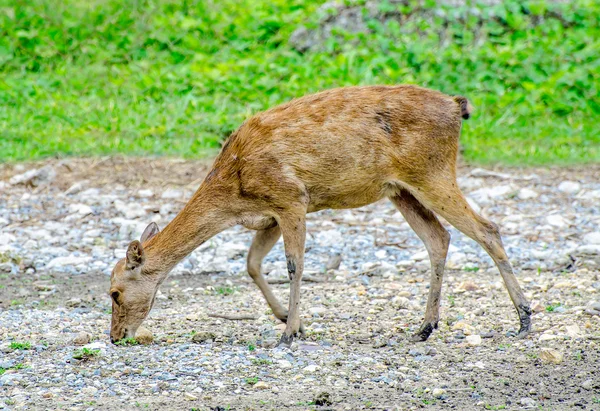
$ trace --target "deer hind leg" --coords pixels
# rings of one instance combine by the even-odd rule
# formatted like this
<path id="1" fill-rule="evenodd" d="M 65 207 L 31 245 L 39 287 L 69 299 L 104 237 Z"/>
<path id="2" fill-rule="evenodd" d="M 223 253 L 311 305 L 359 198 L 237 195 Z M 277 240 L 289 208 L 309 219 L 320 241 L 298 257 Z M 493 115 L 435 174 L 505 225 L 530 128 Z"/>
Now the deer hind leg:
<path id="1" fill-rule="evenodd" d="M 423 323 L 419 329 L 412 337 L 412 341 L 426 341 L 434 329 L 438 328 L 440 301 L 444 270 L 450 239 L 450 235 L 431 211 L 426 208 L 407 190 L 401 190 L 399 194 L 389 198 L 402 214 L 407 222 L 424 244 L 428 252 L 431 264 L 431 275 L 429 295 Z"/>
<path id="2" fill-rule="evenodd" d="M 261 272 L 262 261 L 276 243 L 281 235 L 280 227 L 276 225 L 275 227 L 257 231 L 250 248 L 247 260 L 247 269 L 251 278 L 261 291 L 266 301 L 276 317 L 283 322 L 286 323 L 288 319 L 288 311 L 274 295 L 271 288 L 265 279 Z M 304 327 L 300 323 L 300 333 L 304 335 Z"/>
<path id="3" fill-rule="evenodd" d="M 530 304 L 526 298 L 515 276 L 507 255 L 503 246 L 498 226 L 474 212 L 467 202 L 457 185 L 455 180 L 451 181 L 440 179 L 430 186 L 422 186 L 412 193 L 426 206 L 443 217 L 456 228 L 480 244 L 492 258 L 500 272 L 511 299 L 520 319 L 520 328 L 518 336 L 522 338 L 531 331 L 531 312 Z"/>

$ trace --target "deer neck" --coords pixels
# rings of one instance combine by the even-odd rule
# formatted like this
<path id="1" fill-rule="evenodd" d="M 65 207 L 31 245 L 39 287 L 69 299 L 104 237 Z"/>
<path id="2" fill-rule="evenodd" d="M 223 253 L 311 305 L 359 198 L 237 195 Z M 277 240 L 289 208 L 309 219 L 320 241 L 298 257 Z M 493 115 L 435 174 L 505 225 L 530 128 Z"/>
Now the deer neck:
<path id="1" fill-rule="evenodd" d="M 157 276 L 159 283 L 163 281 L 175 265 L 206 241 L 222 231 L 235 225 L 235 220 L 227 210 L 227 202 L 207 190 L 204 183 L 177 216 L 160 232 L 143 245 L 145 255 L 144 270 L 146 274 Z"/>

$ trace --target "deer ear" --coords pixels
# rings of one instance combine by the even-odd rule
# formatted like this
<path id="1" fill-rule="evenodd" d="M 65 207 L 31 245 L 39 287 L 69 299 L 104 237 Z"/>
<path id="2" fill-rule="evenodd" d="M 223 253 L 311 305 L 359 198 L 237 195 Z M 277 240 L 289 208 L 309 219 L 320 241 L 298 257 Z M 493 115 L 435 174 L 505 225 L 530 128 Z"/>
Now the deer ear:
<path id="1" fill-rule="evenodd" d="M 160 232 L 160 230 L 158 226 L 155 222 L 153 222 L 148 225 L 144 231 L 141 236 L 140 242 L 143 243 L 149 240 L 153 237 Z"/>
<path id="2" fill-rule="evenodd" d="M 130 243 L 127 250 L 126 255 L 126 268 L 132 270 L 142 265 L 144 261 L 145 255 L 144 257 L 144 252 L 141 243 L 136 240 Z"/>

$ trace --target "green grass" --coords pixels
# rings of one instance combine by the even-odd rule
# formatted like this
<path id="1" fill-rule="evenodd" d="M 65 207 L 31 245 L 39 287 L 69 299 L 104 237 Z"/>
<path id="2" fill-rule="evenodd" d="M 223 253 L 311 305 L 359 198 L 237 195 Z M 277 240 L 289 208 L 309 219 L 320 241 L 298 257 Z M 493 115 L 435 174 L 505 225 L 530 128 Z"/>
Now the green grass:
<path id="1" fill-rule="evenodd" d="M 304 94 L 343 85 L 413 83 L 468 97 L 475 107 L 473 118 L 464 123 L 462 141 L 465 159 L 482 163 L 531 164 L 564 164 L 600 162 L 600 58 L 600 3 L 593 0 L 579 0 L 566 4 L 551 4 L 542 0 L 518 2 L 509 0 L 502 6 L 482 8 L 483 24 L 464 6 L 444 9 L 448 23 L 443 43 L 439 36 L 444 19 L 438 15 L 430 21 L 414 19 L 402 24 L 371 22 L 372 34 L 340 34 L 327 42 L 324 49 L 298 53 L 287 44 L 289 36 L 300 24 L 316 25 L 315 10 L 326 0 L 127 0 L 56 1 L 46 0 L 7 0 L 0 9 L 0 161 L 15 161 L 59 155 L 152 154 L 197 157 L 211 152 L 251 114 Z M 405 10 L 434 7 L 434 0 L 413 1 Z M 472 34 L 479 29 L 481 41 Z M 497 18 L 484 17 L 494 12 Z"/>
<path id="2" fill-rule="evenodd" d="M 560 302 L 555 304 L 550 304 L 545 308 L 547 312 L 554 312 L 556 309 L 557 308 L 561 306 Z"/>
<path id="3" fill-rule="evenodd" d="M 134 346 L 139 344 L 135 338 L 124 338 L 120 340 L 116 342 L 115 341 L 115 345 L 124 346 Z"/>
<path id="4" fill-rule="evenodd" d="M 14 341 L 10 343 L 10 348 L 14 350 L 29 350 L 31 347 L 31 343 L 29 342 L 16 342 Z"/>
<path id="5" fill-rule="evenodd" d="M 98 356 L 100 355 L 100 349 L 81 348 L 74 351 L 73 356 L 74 359 L 82 360 L 85 361 Z"/>

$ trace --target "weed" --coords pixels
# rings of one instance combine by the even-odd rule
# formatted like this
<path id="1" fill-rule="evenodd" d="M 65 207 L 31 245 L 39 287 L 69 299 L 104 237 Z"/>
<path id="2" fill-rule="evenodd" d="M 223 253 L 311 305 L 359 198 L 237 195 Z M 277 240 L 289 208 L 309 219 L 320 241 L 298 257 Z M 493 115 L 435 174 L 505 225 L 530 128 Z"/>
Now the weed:
<path id="1" fill-rule="evenodd" d="M 255 345 L 254 345 L 250 343 L 249 345 L 248 343 L 248 347 L 247 345 L 249 351 L 255 351 L 256 348 Z"/>
<path id="2" fill-rule="evenodd" d="M 73 356 L 74 359 L 85 361 L 89 360 L 100 355 L 100 350 L 98 349 L 91 349 L 87 348 L 83 347 L 85 348 L 78 349 L 74 351 Z"/>
<path id="3" fill-rule="evenodd" d="M 14 350 L 29 350 L 31 347 L 31 343 L 29 342 L 16 342 L 14 341 L 10 343 L 10 348 Z"/>
<path id="4" fill-rule="evenodd" d="M 272 364 L 272 361 L 268 360 L 269 359 L 257 358 L 253 358 L 252 361 L 253 364 L 258 365 L 267 365 Z"/>
<path id="5" fill-rule="evenodd" d="M 220 286 L 222 287 L 217 287 L 215 288 L 215 292 L 216 294 L 225 296 L 233 294 L 236 291 L 234 287 L 224 287 Z"/>
<path id="6" fill-rule="evenodd" d="M 557 308 L 561 306 L 561 303 L 556 303 L 558 304 L 551 304 L 547 306 L 546 307 L 546 311 L 549 312 L 554 312 L 556 309 Z"/>
<path id="7" fill-rule="evenodd" d="M 258 377 L 248 377 L 250 378 L 245 378 L 245 380 L 246 384 L 253 385 L 255 385 L 258 381 Z"/>
<path id="8" fill-rule="evenodd" d="M 136 339 L 134 338 L 125 338 L 116 342 L 115 345 L 124 346 L 133 346 L 138 345 L 138 343 Z"/>
<path id="9" fill-rule="evenodd" d="M 454 307 L 455 305 L 455 296 L 451 295 L 448 295 L 447 298 L 449 302 L 451 307 Z"/>

